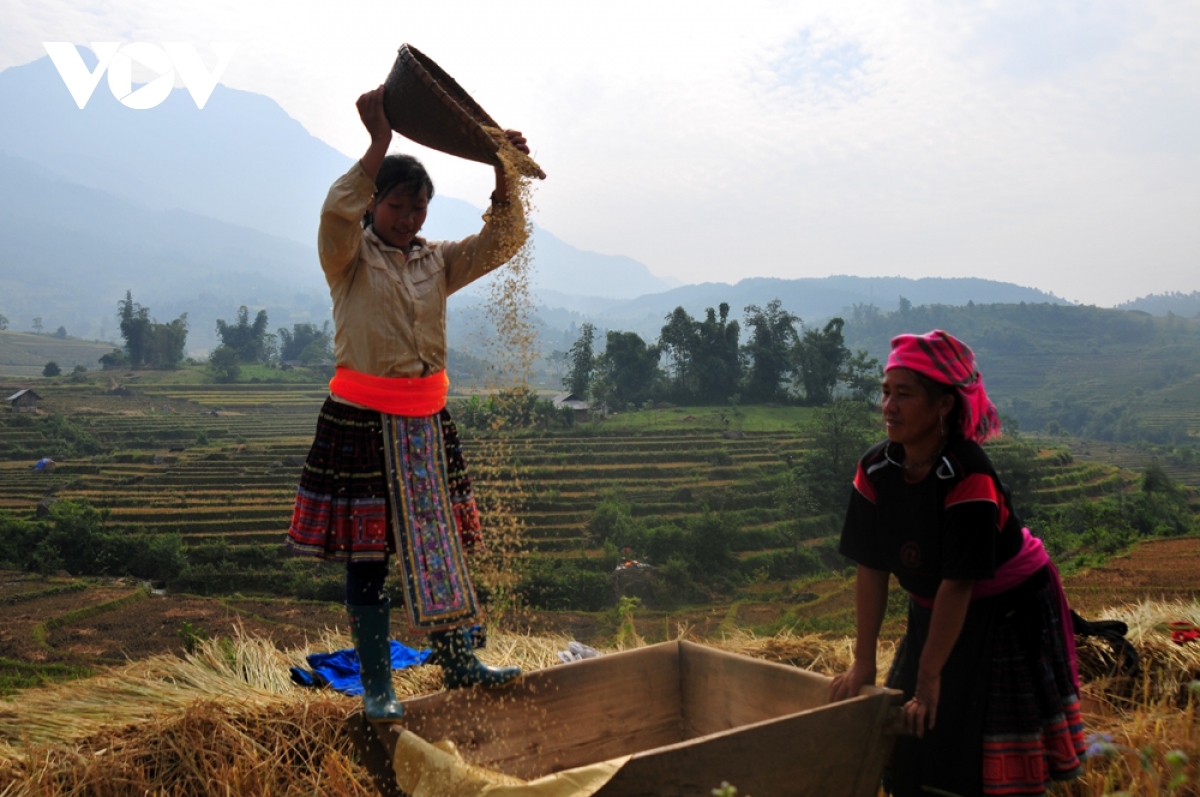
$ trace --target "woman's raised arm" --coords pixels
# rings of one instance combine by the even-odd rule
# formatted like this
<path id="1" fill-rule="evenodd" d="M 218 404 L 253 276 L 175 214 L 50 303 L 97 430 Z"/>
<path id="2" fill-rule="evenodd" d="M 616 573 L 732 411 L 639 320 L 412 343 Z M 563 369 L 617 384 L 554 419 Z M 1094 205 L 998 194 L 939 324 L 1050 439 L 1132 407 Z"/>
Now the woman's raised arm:
<path id="1" fill-rule="evenodd" d="M 360 163 L 370 179 L 374 182 L 392 139 L 392 129 L 383 108 L 385 87 L 382 85 L 359 96 L 356 104 L 361 120 L 371 136 L 371 142 L 365 154 L 360 159 Z"/>

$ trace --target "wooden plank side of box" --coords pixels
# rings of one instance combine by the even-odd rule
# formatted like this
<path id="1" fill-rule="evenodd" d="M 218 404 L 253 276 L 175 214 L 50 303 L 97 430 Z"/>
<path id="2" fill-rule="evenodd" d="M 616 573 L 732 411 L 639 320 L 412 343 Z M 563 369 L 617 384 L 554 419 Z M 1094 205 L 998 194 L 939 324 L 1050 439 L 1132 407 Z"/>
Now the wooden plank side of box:
<path id="1" fill-rule="evenodd" d="M 872 797 L 877 793 L 879 770 L 863 772 L 863 761 L 877 761 L 881 747 L 890 747 L 891 738 L 883 734 L 883 725 L 895 698 L 887 694 L 864 695 L 848 701 L 702 737 L 664 748 L 636 754 L 599 793 L 596 797 L 690 797 L 705 794 L 725 780 L 737 787 L 739 793 L 762 797 L 796 797 L 800 795 L 851 797 Z"/>
<path id="2" fill-rule="evenodd" d="M 672 744 L 683 740 L 680 699 L 679 647 L 673 642 L 532 672 L 507 687 L 492 690 L 472 689 L 449 691 L 405 701 L 404 727 L 428 741 L 453 740 L 467 761 L 525 779 Z"/>
<path id="3" fill-rule="evenodd" d="M 680 642 L 680 665 L 684 730 L 687 737 L 705 735 L 819 707 L 828 703 L 830 678 L 791 666 L 755 659 L 692 643 Z"/>

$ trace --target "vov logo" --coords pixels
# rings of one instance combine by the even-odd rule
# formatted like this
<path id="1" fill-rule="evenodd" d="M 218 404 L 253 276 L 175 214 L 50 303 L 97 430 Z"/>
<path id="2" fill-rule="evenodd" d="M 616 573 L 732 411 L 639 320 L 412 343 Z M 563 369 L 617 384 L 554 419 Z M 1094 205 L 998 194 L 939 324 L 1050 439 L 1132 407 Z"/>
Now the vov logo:
<path id="1" fill-rule="evenodd" d="M 212 43 L 218 61 L 214 69 L 208 70 L 191 43 L 166 42 L 160 47 L 150 43 L 138 42 L 123 45 L 118 42 L 92 42 L 91 47 L 98 59 L 97 67 L 90 72 L 75 46 L 68 42 L 42 42 L 79 109 L 85 107 L 107 69 L 110 92 L 126 107 L 142 110 L 152 108 L 163 102 L 172 90 L 177 72 L 199 109 L 203 109 L 237 46 L 230 43 Z M 132 69 L 135 61 L 159 76 L 137 89 L 133 90 Z"/>

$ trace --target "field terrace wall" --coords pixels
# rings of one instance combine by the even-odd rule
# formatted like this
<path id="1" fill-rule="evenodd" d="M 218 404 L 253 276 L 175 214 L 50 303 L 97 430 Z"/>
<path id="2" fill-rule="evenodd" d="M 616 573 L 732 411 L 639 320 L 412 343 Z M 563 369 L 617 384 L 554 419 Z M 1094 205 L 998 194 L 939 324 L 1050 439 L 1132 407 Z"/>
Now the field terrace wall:
<path id="1" fill-rule="evenodd" d="M 189 546 L 222 538 L 231 546 L 281 546 L 289 522 L 294 491 L 325 390 L 315 385 L 155 386 L 137 390 L 131 399 L 114 401 L 92 386 L 91 393 L 64 386 L 46 388 L 47 405 L 102 443 L 110 453 L 64 460 L 53 474 L 34 474 L 30 452 L 11 454 L 35 443 L 35 428 L 1 426 L 8 453 L 0 449 L 0 509 L 31 517 L 44 497 L 79 500 L 109 509 L 114 522 L 164 533 L 180 533 Z M 490 490 L 498 481 L 519 478 L 526 543 L 536 555 L 555 556 L 588 552 L 587 522 L 606 495 L 628 504 L 634 518 L 651 526 L 698 517 L 706 507 L 728 513 L 740 529 L 732 547 L 741 557 L 787 548 L 779 532 L 787 521 L 772 494 L 788 460 L 801 456 L 807 443 L 800 430 L 729 435 L 714 427 L 611 433 L 601 425 L 595 433 L 561 432 L 516 437 L 509 446 L 512 462 L 489 462 L 477 434 L 463 432 L 482 507 L 487 511 Z M 1062 448 L 1044 450 L 1038 468 L 1038 501 L 1056 503 L 1129 488 L 1130 476 L 1109 465 L 1074 462 Z"/>

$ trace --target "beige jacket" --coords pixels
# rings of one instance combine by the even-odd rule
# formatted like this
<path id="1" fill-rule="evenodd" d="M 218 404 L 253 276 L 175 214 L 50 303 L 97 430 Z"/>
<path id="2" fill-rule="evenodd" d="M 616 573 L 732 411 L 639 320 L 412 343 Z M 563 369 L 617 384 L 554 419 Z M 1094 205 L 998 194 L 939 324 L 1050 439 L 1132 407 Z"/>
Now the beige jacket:
<path id="1" fill-rule="evenodd" d="M 446 297 L 508 261 L 523 243 L 523 235 L 502 236 L 488 211 L 482 231 L 457 242 L 425 242 L 419 238 L 408 255 L 380 241 L 372 228 L 362 229 L 361 220 L 376 188 L 358 162 L 332 185 L 322 209 L 318 237 L 318 254 L 332 297 L 335 329 L 334 348 L 337 365 L 376 376 L 420 378 L 445 369 L 446 363 Z M 516 215 L 508 229 L 524 230 L 521 204 L 516 202 L 494 210 Z"/>

